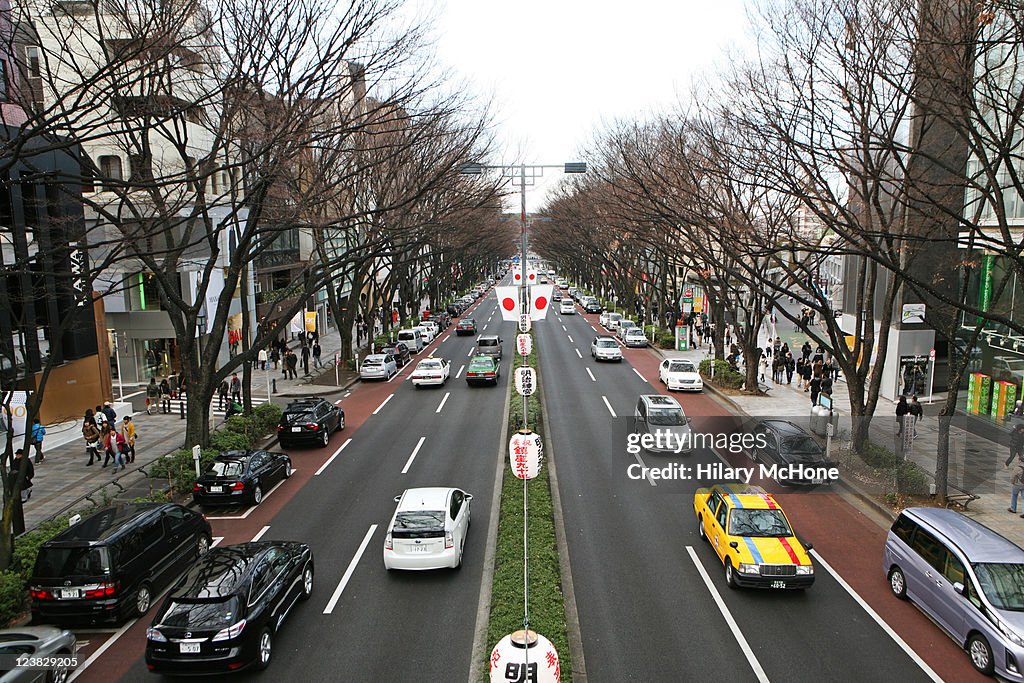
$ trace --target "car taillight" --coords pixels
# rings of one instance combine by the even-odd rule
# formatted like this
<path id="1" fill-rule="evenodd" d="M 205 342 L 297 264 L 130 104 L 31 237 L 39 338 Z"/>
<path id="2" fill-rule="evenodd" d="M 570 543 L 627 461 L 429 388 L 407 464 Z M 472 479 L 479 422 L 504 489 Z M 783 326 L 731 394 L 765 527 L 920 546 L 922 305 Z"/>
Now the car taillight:
<path id="1" fill-rule="evenodd" d="M 319 429 L 319 425 L 315 423 L 309 423 L 304 426 L 313 431 L 317 431 Z"/>
<path id="2" fill-rule="evenodd" d="M 282 425 L 278 425 L 277 427 L 277 431 L 284 431 L 285 429 L 286 428 Z"/>
<path id="3" fill-rule="evenodd" d="M 147 630 L 147 639 L 156 642 L 168 642 L 166 637 L 158 630 L 150 626 Z"/>
<path id="4" fill-rule="evenodd" d="M 484 375 L 486 377 L 494 377 L 496 373 L 492 372 L 485 372 Z"/>
<path id="5" fill-rule="evenodd" d="M 450 549 L 454 547 L 454 541 L 452 532 L 445 532 L 445 548 Z"/>
<path id="6" fill-rule="evenodd" d="M 84 592 L 84 597 L 88 599 L 92 599 L 108 597 L 112 597 L 117 593 L 118 583 L 105 582 L 100 584 L 96 588 L 90 589 L 86 589 Z"/>
<path id="7" fill-rule="evenodd" d="M 231 490 L 240 491 L 240 490 L 244 490 L 245 486 L 244 482 L 235 482 L 230 485 Z"/>
<path id="8" fill-rule="evenodd" d="M 53 599 L 53 594 L 51 591 L 44 589 L 40 587 L 32 587 L 30 591 L 31 596 L 33 599 L 44 600 L 48 600 Z"/>
<path id="9" fill-rule="evenodd" d="M 197 483 L 196 483 L 193 488 L 193 491 L 201 491 L 203 486 Z"/>
<path id="10" fill-rule="evenodd" d="M 236 638 L 241 634 L 246 624 L 246 620 L 244 619 L 235 624 L 218 632 L 212 639 L 213 642 L 221 641 Z"/>
<path id="11" fill-rule="evenodd" d="M 385 544 L 384 546 L 386 550 L 393 550 L 393 540 L 390 532 L 386 534 L 385 540 Z"/>

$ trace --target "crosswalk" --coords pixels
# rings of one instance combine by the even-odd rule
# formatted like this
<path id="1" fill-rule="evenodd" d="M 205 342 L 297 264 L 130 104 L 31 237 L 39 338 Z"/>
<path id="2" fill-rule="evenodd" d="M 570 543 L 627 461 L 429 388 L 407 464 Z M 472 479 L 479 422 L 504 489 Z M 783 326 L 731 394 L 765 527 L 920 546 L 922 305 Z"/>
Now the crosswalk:
<path id="1" fill-rule="evenodd" d="M 187 413 L 187 399 L 179 399 L 175 398 L 170 400 L 171 413 L 179 416 L 183 412 Z M 211 403 L 211 415 L 219 417 L 224 417 L 226 413 L 227 402 L 222 406 L 219 398 L 215 396 Z M 254 395 L 252 398 L 252 403 L 254 408 L 269 401 L 265 396 L 261 398 Z M 159 413 L 159 407 L 152 409 L 152 413 Z"/>

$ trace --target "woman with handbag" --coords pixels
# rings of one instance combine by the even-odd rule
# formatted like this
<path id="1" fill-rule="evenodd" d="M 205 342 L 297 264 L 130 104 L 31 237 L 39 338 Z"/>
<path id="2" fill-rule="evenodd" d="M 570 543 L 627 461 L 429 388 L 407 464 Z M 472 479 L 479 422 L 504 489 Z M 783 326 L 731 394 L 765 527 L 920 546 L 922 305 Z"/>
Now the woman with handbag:
<path id="1" fill-rule="evenodd" d="M 83 437 L 86 443 L 86 449 L 90 459 L 86 466 L 92 466 L 94 459 L 98 461 L 99 443 L 101 434 L 93 417 L 89 416 L 84 420 L 82 431 Z"/>

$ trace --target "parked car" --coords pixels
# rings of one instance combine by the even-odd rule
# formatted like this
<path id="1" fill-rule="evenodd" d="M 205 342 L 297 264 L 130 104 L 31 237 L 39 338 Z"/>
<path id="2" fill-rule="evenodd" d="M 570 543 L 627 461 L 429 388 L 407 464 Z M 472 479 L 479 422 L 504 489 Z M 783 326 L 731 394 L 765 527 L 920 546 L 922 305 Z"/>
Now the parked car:
<path id="1" fill-rule="evenodd" d="M 428 385 L 439 385 L 443 386 L 446 382 L 450 375 L 450 360 L 442 358 L 429 357 L 420 361 L 410 377 L 413 385 L 417 388 Z"/>
<path id="2" fill-rule="evenodd" d="M 258 505 L 266 492 L 279 482 L 290 477 L 293 472 L 292 461 L 287 454 L 262 450 L 229 451 L 216 456 L 197 480 L 193 488 L 193 501 L 199 506 L 238 505 Z"/>
<path id="3" fill-rule="evenodd" d="M 459 489 L 434 487 L 409 489 L 394 499 L 399 504 L 388 526 L 384 541 L 383 560 L 386 569 L 424 570 L 446 568 L 459 568 L 462 562 L 464 546 L 470 524 L 470 506 L 473 496 Z"/>
<path id="4" fill-rule="evenodd" d="M 367 355 L 361 362 L 359 375 L 361 380 L 369 380 L 373 379 L 388 380 L 398 372 L 398 366 L 393 356 L 382 353 Z"/>
<path id="5" fill-rule="evenodd" d="M 49 683 L 65 683 L 74 667 L 70 664 L 77 652 L 78 645 L 75 636 L 71 631 L 49 626 L 25 626 L 0 630 L 0 658 L 7 662 L 7 666 L 0 666 L 0 683 L 35 683 L 45 681 Z M 49 664 L 46 668 L 40 668 L 17 666 L 16 662 L 18 657 L 23 657 Z"/>
<path id="6" fill-rule="evenodd" d="M 456 336 L 475 335 L 477 332 L 477 328 L 475 320 L 472 318 L 462 318 L 456 325 Z"/>
<path id="7" fill-rule="evenodd" d="M 421 331 L 415 328 L 401 329 L 397 334 L 397 341 L 404 343 L 410 350 L 411 354 L 416 354 L 424 348 L 426 344 Z"/>
<path id="8" fill-rule="evenodd" d="M 601 315 L 599 319 L 600 324 L 606 328 L 609 331 L 614 333 L 617 328 L 618 322 L 623 319 L 622 313 L 604 311 Z"/>
<path id="9" fill-rule="evenodd" d="M 616 326 L 616 334 L 618 338 L 624 341 L 626 332 L 629 330 L 637 327 L 636 322 L 628 319 L 621 319 Z"/>
<path id="10" fill-rule="evenodd" d="M 594 298 L 589 298 L 583 305 L 585 312 L 591 314 L 600 313 L 603 311 L 603 307 L 598 300 Z"/>
<path id="11" fill-rule="evenodd" d="M 283 412 L 277 430 L 279 443 L 282 448 L 288 448 L 298 445 L 318 444 L 322 447 L 327 447 L 331 433 L 343 430 L 345 426 L 345 414 L 341 408 L 319 397 L 311 397 L 290 402 Z"/>
<path id="12" fill-rule="evenodd" d="M 499 362 L 502 357 L 502 339 L 495 335 L 482 335 L 477 338 L 476 347 L 476 355 L 487 355 L 495 357 Z"/>
<path id="13" fill-rule="evenodd" d="M 593 358 L 598 361 L 622 361 L 623 357 L 620 347 L 616 340 L 609 336 L 596 336 L 591 343 L 591 353 Z"/>
<path id="14" fill-rule="evenodd" d="M 404 367 L 411 360 L 411 354 L 407 345 L 403 342 L 396 342 L 390 345 L 382 347 L 380 353 L 391 356 L 395 361 L 398 368 Z"/>
<path id="15" fill-rule="evenodd" d="M 822 468 L 829 468 L 835 466 L 826 460 L 824 451 L 817 441 L 800 426 L 788 420 L 771 419 L 758 422 L 752 429 L 754 437 L 754 445 L 748 453 L 752 459 L 770 466 L 777 465 L 788 468 L 789 464 L 801 464 L 810 469 L 810 475 L 805 478 L 787 478 L 778 480 L 781 485 L 827 485 L 831 483 L 830 479 L 813 476 Z"/>
<path id="16" fill-rule="evenodd" d="M 41 545 L 29 580 L 33 623 L 84 626 L 107 623 L 120 623 L 129 618 L 142 616 L 149 610 L 153 596 L 158 594 L 193 560 L 204 555 L 210 548 L 212 532 L 209 522 L 199 513 L 174 503 L 134 503 L 104 508 L 64 530 Z"/>
<path id="17" fill-rule="evenodd" d="M 451 325 L 451 316 L 446 312 L 441 313 L 436 313 L 430 316 L 430 320 L 436 324 L 437 324 L 440 330 L 445 330 Z"/>
<path id="18" fill-rule="evenodd" d="M 271 663 L 274 651 L 274 640 L 296 602 L 308 600 L 313 591 L 314 563 L 310 547 L 304 543 L 282 542 L 253 542 L 216 548 L 195 564 L 173 588 L 147 629 L 145 657 L 147 666 L 154 672 L 173 674 L 211 674 L 232 672 L 248 667 L 264 669 Z"/>
<path id="19" fill-rule="evenodd" d="M 429 341 L 433 341 L 439 334 L 441 330 L 440 325 L 432 320 L 428 319 L 423 321 L 419 324 L 419 327 L 424 327 L 428 329 L 430 333 Z"/>
<path id="20" fill-rule="evenodd" d="M 498 360 L 492 356 L 486 355 L 477 355 L 471 358 L 466 370 L 465 378 L 468 385 L 491 383 L 496 386 L 498 384 L 500 373 L 500 364 Z"/>
<path id="21" fill-rule="evenodd" d="M 420 323 L 412 329 L 418 330 L 423 338 L 424 346 L 428 345 L 434 341 L 436 331 L 431 324 L 426 324 Z"/>
<path id="22" fill-rule="evenodd" d="M 696 366 L 690 359 L 666 359 L 659 365 L 659 378 L 668 390 L 691 391 L 703 391 L 703 381 Z"/>
<path id="23" fill-rule="evenodd" d="M 634 327 L 628 330 L 623 336 L 623 341 L 626 346 L 632 348 L 642 348 L 648 346 L 648 340 L 642 328 Z"/>

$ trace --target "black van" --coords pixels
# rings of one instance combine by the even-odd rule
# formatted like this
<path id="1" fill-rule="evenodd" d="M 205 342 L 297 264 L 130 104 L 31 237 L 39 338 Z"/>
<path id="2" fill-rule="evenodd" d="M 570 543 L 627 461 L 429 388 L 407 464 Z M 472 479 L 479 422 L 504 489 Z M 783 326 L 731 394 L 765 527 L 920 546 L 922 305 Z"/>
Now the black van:
<path id="1" fill-rule="evenodd" d="M 121 622 L 147 612 L 154 597 L 196 558 L 205 554 L 210 548 L 212 529 L 205 517 L 180 505 L 168 503 L 122 504 L 104 509 L 70 527 L 40 546 L 30 585 L 33 622 L 78 625 Z"/>

